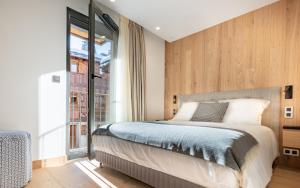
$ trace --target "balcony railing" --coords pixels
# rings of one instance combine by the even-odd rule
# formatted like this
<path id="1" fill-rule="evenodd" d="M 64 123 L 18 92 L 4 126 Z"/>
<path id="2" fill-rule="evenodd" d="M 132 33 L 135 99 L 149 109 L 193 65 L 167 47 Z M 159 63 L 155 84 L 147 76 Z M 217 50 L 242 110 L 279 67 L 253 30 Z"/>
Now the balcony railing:
<path id="1" fill-rule="evenodd" d="M 88 93 L 79 91 L 72 91 L 70 98 L 70 122 L 69 126 L 70 140 L 70 149 L 73 150 L 87 148 L 88 130 Z M 103 124 L 108 121 L 109 117 L 110 100 L 108 94 L 101 94 L 97 93 L 94 100 L 95 106 L 95 123 L 96 127 Z"/>

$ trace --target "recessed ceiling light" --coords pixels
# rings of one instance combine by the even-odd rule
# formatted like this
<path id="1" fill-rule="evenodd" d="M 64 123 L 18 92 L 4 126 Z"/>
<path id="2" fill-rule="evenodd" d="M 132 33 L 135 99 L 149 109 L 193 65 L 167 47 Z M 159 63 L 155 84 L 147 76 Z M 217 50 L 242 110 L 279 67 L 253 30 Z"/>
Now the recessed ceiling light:
<path id="1" fill-rule="evenodd" d="M 111 2 L 115 2 L 117 0 L 110 0 Z"/>
<path id="2" fill-rule="evenodd" d="M 158 31 L 162 28 L 159 27 L 154 28 Z"/>

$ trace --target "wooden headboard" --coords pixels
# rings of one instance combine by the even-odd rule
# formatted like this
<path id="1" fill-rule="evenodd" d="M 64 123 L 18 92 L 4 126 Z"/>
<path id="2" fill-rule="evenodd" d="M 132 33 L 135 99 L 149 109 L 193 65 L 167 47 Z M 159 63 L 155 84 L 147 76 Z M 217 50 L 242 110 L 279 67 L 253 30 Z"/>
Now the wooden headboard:
<path id="1" fill-rule="evenodd" d="M 192 101 L 199 102 L 203 101 L 220 100 L 225 99 L 246 98 L 256 98 L 269 100 L 271 102 L 269 106 L 265 111 L 263 115 L 262 122 L 262 124 L 269 127 L 273 130 L 277 137 L 279 137 L 280 123 L 280 115 L 281 93 L 281 88 L 279 87 L 276 87 L 272 88 L 250 89 L 234 91 L 217 92 L 209 93 L 205 93 L 189 95 L 185 95 L 179 96 L 180 101 L 181 105 L 184 102 Z"/>

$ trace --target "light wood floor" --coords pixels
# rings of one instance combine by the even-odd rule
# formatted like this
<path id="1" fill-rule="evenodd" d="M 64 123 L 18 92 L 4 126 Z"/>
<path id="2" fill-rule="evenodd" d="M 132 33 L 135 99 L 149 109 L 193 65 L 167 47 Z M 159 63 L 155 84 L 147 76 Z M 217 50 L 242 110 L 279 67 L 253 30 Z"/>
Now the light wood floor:
<path id="1" fill-rule="evenodd" d="M 33 181 L 25 188 L 95 188 L 99 187 L 108 188 L 114 188 L 118 187 L 123 188 L 146 188 L 150 187 L 142 183 L 120 173 L 110 169 L 106 168 L 98 168 L 98 164 L 94 161 L 90 162 L 86 160 L 82 159 L 83 160 L 77 160 L 70 162 L 63 166 L 59 167 L 55 167 L 39 169 L 33 171 Z M 280 167 L 275 170 L 272 180 L 267 188 L 300 188 L 300 171 L 298 171 Z"/>

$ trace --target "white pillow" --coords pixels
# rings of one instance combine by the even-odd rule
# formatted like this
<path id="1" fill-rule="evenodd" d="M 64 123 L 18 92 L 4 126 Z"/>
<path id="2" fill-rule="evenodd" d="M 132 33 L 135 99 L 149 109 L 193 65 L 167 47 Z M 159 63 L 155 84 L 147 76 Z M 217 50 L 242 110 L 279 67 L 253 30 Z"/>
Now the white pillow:
<path id="1" fill-rule="evenodd" d="M 240 123 L 256 125 L 261 125 L 262 115 L 264 111 L 268 106 L 270 103 L 270 101 L 261 99 L 246 99 L 240 98 L 242 99 L 235 99 L 223 100 L 219 102 L 229 102 L 229 105 L 226 112 L 224 117 L 223 120 L 224 123 Z"/>
<path id="2" fill-rule="evenodd" d="M 176 121 L 190 121 L 198 106 L 198 102 L 184 102 L 181 106 L 180 108 L 173 119 L 171 120 Z"/>

